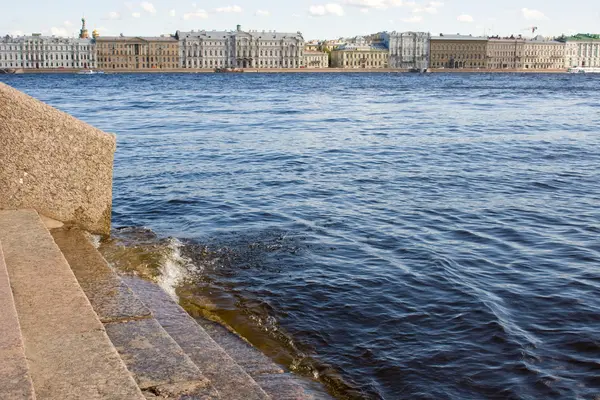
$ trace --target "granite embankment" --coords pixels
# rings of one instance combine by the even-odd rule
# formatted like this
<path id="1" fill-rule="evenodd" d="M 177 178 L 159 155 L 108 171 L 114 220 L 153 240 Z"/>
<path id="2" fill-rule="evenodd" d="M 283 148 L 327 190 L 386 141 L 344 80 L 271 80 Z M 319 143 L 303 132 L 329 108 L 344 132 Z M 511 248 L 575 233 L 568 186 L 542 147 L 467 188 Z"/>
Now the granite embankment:
<path id="1" fill-rule="evenodd" d="M 91 399 L 124 400 L 161 398 L 182 400 L 237 399 L 303 399 L 330 398 L 325 393 L 292 376 L 235 335 L 204 328 L 154 283 L 118 275 L 91 243 L 88 232 L 109 234 L 112 199 L 112 173 L 115 138 L 5 85 L 0 84 L 0 320 L 0 400 L 28 399 L 47 400 Z M 232 335 L 225 340 L 217 335 Z"/>
<path id="2" fill-rule="evenodd" d="M 32 98 L 4 84 L 0 83 L 0 177 L 0 208 L 11 208 L 15 209 L 34 208 L 42 214 L 60 221 L 74 223 L 91 232 L 106 234 L 110 231 L 113 159 L 117 141 L 114 136 L 103 132 L 69 115 Z"/>
<path id="3" fill-rule="evenodd" d="M 347 73 L 408 73 L 410 70 L 402 69 L 380 68 L 354 68 L 350 69 L 338 68 L 302 68 L 298 69 L 284 68 L 270 68 L 266 69 L 244 68 L 243 73 Z M 566 73 L 567 69 L 484 69 L 464 68 L 460 69 L 440 68 L 438 69 L 430 69 L 430 73 L 548 73 Z M 134 73 L 162 73 L 167 74 L 176 73 L 215 73 L 215 69 L 147 69 L 143 70 L 135 69 L 127 69 L 113 70 L 107 69 L 101 70 L 107 74 Z M 55 73 L 62 74 L 77 73 L 82 70 L 66 69 L 32 69 L 28 70 L 19 70 L 19 73 L 30 73 L 34 74 Z"/>

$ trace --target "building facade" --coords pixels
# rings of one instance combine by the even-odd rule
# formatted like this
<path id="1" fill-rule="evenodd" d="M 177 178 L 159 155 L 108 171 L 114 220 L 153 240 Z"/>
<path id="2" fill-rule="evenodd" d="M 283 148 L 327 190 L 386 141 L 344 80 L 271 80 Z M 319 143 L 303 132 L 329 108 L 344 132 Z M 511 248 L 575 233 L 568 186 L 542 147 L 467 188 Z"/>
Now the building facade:
<path id="1" fill-rule="evenodd" d="M 96 42 L 98 64 L 98 68 L 105 70 L 128 70 L 161 69 L 174 69 L 179 68 L 179 42 L 174 38 L 169 36 L 151 37 L 134 37 L 118 36 L 116 37 L 97 37 Z"/>
<path id="2" fill-rule="evenodd" d="M 525 40 L 521 38 L 496 38 L 490 37 L 487 44 L 487 67 L 490 69 L 523 69 L 523 60 Z"/>
<path id="3" fill-rule="evenodd" d="M 304 40 L 300 32 L 294 33 L 243 31 L 238 24 L 236 31 L 205 31 L 177 32 L 175 36 L 179 41 L 179 55 L 182 68 L 201 68 L 205 69 L 226 68 L 300 68 L 304 66 Z"/>
<path id="4" fill-rule="evenodd" d="M 314 51 L 310 51 L 304 50 L 304 66 L 307 68 L 328 68 L 329 64 L 329 56 L 326 52 Z"/>
<path id="5" fill-rule="evenodd" d="M 430 34 L 423 32 L 397 32 L 383 32 L 381 35 L 385 45 L 389 51 L 389 59 L 388 63 L 390 68 L 420 70 L 424 70 L 429 67 L 430 45 Z"/>
<path id="6" fill-rule="evenodd" d="M 0 39 L 0 69 L 84 69 L 97 67 L 95 46 L 94 39 L 82 39 L 50 37 L 34 34 L 30 36 L 13 37 L 9 36 Z"/>
<path id="7" fill-rule="evenodd" d="M 525 41 L 523 53 L 523 69 L 564 69 L 565 49 L 565 43 L 557 42 L 559 41 L 548 40 L 541 36 L 539 36 L 533 39 Z"/>
<path id="8" fill-rule="evenodd" d="M 362 42 L 364 43 L 352 44 L 346 44 L 338 47 L 331 52 L 331 66 L 335 68 L 343 68 L 347 69 L 356 68 L 388 68 L 388 51 L 383 45 L 375 44 L 369 44 Z"/>
<path id="9" fill-rule="evenodd" d="M 430 68 L 487 68 L 487 45 L 488 39 L 485 37 L 477 37 L 461 35 L 443 35 L 430 38 Z"/>
<path id="10" fill-rule="evenodd" d="M 564 68 L 577 67 L 600 67 L 600 35 L 580 34 L 566 39 L 565 46 Z"/>

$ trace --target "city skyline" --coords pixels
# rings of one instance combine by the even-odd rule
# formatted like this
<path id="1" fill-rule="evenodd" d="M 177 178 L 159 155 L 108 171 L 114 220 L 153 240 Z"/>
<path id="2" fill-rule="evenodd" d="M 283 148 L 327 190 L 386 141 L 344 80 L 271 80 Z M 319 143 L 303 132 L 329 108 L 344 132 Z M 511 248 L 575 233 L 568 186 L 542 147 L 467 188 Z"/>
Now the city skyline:
<path id="1" fill-rule="evenodd" d="M 381 0 L 298 1 L 286 4 L 272 0 L 249 1 L 241 0 L 226 2 L 221 0 L 203 1 L 185 0 L 113 1 L 82 3 L 69 0 L 58 0 L 48 5 L 27 0 L 11 4 L 11 13 L 0 14 L 0 34 L 23 35 L 34 33 L 69 37 L 76 36 L 80 27 L 80 18 L 85 15 L 89 30 L 98 29 L 101 35 L 150 35 L 171 34 L 178 30 L 206 29 L 233 30 L 238 23 L 246 30 L 272 30 L 293 32 L 300 31 L 306 40 L 362 35 L 379 31 L 428 31 L 433 35 L 455 33 L 479 35 L 532 35 L 532 27 L 537 27 L 536 34 L 552 36 L 582 32 L 595 32 L 600 24 L 600 5 L 590 0 L 584 0 L 575 7 L 566 8 L 557 1 L 545 2 L 537 0 L 529 1 L 508 0 L 498 4 L 483 5 L 473 0 L 421 1 Z"/>

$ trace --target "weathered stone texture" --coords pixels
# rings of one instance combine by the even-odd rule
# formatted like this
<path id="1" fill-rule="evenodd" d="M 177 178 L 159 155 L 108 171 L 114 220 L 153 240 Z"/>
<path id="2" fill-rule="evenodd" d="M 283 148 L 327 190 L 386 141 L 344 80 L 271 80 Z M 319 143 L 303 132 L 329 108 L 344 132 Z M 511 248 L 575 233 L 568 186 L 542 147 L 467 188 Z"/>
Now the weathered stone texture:
<path id="1" fill-rule="evenodd" d="M 0 209 L 12 209 L 33 208 L 42 214 L 60 221 L 77 224 L 90 232 L 109 234 L 112 200 L 112 176 L 114 153 L 116 149 L 116 141 L 114 136 L 103 132 L 73 117 L 0 82 Z"/>

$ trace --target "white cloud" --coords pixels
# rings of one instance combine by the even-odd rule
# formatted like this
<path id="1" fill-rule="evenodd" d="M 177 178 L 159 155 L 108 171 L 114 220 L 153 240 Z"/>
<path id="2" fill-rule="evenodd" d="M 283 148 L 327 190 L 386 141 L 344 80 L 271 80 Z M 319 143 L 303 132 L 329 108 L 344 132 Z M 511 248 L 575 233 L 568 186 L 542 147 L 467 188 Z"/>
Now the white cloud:
<path id="1" fill-rule="evenodd" d="M 115 20 L 120 19 L 120 14 L 117 12 L 113 11 L 108 13 L 108 19 Z"/>
<path id="2" fill-rule="evenodd" d="M 175 17 L 176 15 L 176 11 L 177 10 L 173 9 L 169 11 L 169 16 L 171 17 Z"/>
<path id="3" fill-rule="evenodd" d="M 361 8 L 360 11 L 362 13 L 368 13 L 369 11 L 369 9 L 367 8 Z"/>
<path id="4" fill-rule="evenodd" d="M 216 12 L 219 13 L 240 13 L 243 11 L 241 7 L 236 5 L 234 5 L 232 6 L 220 7 L 215 9 Z"/>
<path id="5" fill-rule="evenodd" d="M 461 22 L 465 22 L 470 23 L 474 21 L 473 17 L 469 15 L 465 14 L 464 14 L 457 16 L 457 20 Z"/>
<path id="6" fill-rule="evenodd" d="M 543 20 L 547 20 L 548 18 L 544 13 L 538 10 L 523 8 L 522 11 L 524 18 L 528 20 L 536 20 L 538 21 Z"/>
<path id="7" fill-rule="evenodd" d="M 360 7 L 364 9 L 365 8 L 384 9 L 388 7 L 388 1 L 386 0 L 345 0 L 344 3 L 348 5 L 353 6 Z"/>
<path id="8" fill-rule="evenodd" d="M 418 15 L 416 15 L 409 18 L 402 19 L 403 22 L 408 23 L 417 23 L 422 21 L 423 19 L 423 17 Z"/>
<path id="9" fill-rule="evenodd" d="M 140 5 L 143 10 L 151 14 L 156 14 L 157 11 L 156 10 L 153 4 L 148 2 L 142 2 Z"/>
<path id="10" fill-rule="evenodd" d="M 432 7 L 438 8 L 444 6 L 444 3 L 440 1 L 433 1 L 429 3 L 429 6 Z"/>
<path id="11" fill-rule="evenodd" d="M 437 9 L 436 7 L 428 6 L 426 7 L 418 7 L 413 9 L 413 12 L 416 13 L 426 13 L 433 14 L 437 13 Z"/>
<path id="12" fill-rule="evenodd" d="M 255 14 L 257 16 L 270 16 L 270 12 L 267 10 L 257 10 Z"/>
<path id="13" fill-rule="evenodd" d="M 193 12 L 184 14 L 183 17 L 184 20 L 195 19 L 206 19 L 208 18 L 208 14 L 205 10 L 201 9 L 198 9 Z"/>
<path id="14" fill-rule="evenodd" d="M 23 32 L 19 30 L 16 30 L 11 32 L 12 36 L 22 36 L 23 34 Z"/>
<path id="15" fill-rule="evenodd" d="M 124 3 L 124 4 L 128 10 L 132 11 L 134 7 L 133 3 L 128 1 Z"/>
<path id="16" fill-rule="evenodd" d="M 322 5 L 310 6 L 309 10 L 309 14 L 313 16 L 321 16 L 330 15 L 343 16 L 344 12 L 343 8 L 337 3 L 327 3 L 329 4 Z"/>
<path id="17" fill-rule="evenodd" d="M 67 20 L 68 21 L 64 21 L 64 25 L 67 27 L 71 27 L 72 25 L 72 23 L 71 22 Z"/>
<path id="18" fill-rule="evenodd" d="M 132 17 L 135 18 L 140 18 L 141 16 L 142 15 L 138 12 L 134 12 L 133 14 L 132 12 Z"/>
<path id="19" fill-rule="evenodd" d="M 60 27 L 52 27 L 50 30 L 52 35 L 55 36 L 61 36 L 65 37 L 68 36 L 68 32 L 67 32 L 66 28 Z"/>

